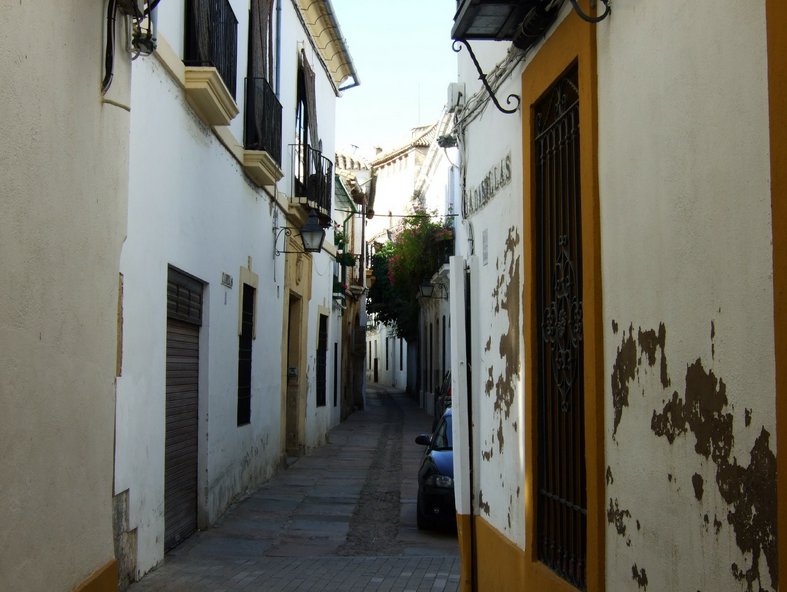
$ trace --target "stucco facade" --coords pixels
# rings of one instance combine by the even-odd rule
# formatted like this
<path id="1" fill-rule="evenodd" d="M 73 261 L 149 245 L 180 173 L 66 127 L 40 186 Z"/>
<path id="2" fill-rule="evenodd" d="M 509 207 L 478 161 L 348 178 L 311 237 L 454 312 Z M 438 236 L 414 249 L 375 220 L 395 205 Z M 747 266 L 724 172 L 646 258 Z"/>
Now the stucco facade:
<path id="1" fill-rule="evenodd" d="M 5 2 L 0 6 L 0 25 L 3 31 L 0 53 L 0 135 L 4 139 L 0 148 L 0 268 L 5 279 L 0 284 L 0 441 L 0 523 L 0 579 L 2 589 L 34 591 L 110 590 L 118 585 L 112 540 L 112 484 L 119 258 L 126 225 L 129 112 L 102 100 L 101 86 L 106 18 L 103 1 L 33 3 Z M 115 59 L 114 84 L 105 98 L 122 105 L 128 101 L 128 57 L 119 54 Z"/>
<path id="2" fill-rule="evenodd" d="M 546 322 L 536 296 L 539 223 L 535 111 L 559 79 L 576 67 L 580 163 L 577 170 L 581 210 L 581 321 L 584 451 L 586 526 L 583 582 L 588 590 L 777 590 L 780 564 L 776 530 L 784 530 L 784 500 L 777 498 L 777 463 L 785 428 L 783 406 L 777 407 L 781 291 L 778 283 L 780 258 L 778 212 L 785 195 L 776 166 L 785 151 L 777 122 L 783 120 L 783 90 L 773 72 L 783 72 L 784 55 L 769 51 L 770 39 L 784 22 L 785 12 L 764 2 L 744 6 L 700 2 L 666 5 L 616 1 L 611 16 L 597 25 L 582 21 L 567 1 L 543 40 L 518 59 L 496 91 L 501 101 L 512 92 L 521 98 L 521 109 L 509 116 L 489 107 L 458 130 L 467 199 L 482 178 L 511 153 L 512 175 L 465 215 L 452 270 L 452 295 L 463 287 L 455 272 L 470 270 L 471 326 L 456 325 L 460 302 L 451 305 L 457 331 L 472 330 L 471 350 L 454 356 L 454 390 L 463 388 L 468 362 L 472 368 L 470 406 L 455 405 L 455 439 L 473 437 L 469 456 L 457 455 L 457 496 L 465 589 L 571 590 L 575 573 L 559 577 L 539 559 L 539 448 L 544 428 L 539 428 L 538 328 Z M 471 42 L 486 72 L 505 60 L 508 44 Z M 473 96 L 477 71 L 460 52 L 460 78 Z"/>
<path id="3" fill-rule="evenodd" d="M 438 216 L 452 214 L 454 210 L 452 183 L 455 179 L 449 153 L 438 145 L 437 139 L 450 127 L 452 116 L 445 108 L 435 124 L 414 128 L 409 139 L 398 146 L 380 152 L 371 163 L 377 177 L 376 195 L 372 207 L 374 216 L 368 219 L 366 233 L 371 252 L 394 238 L 405 217 L 413 215 L 414 204 L 422 207 L 429 213 L 436 212 Z M 367 336 L 367 379 L 404 389 L 418 397 L 421 405 L 431 413 L 434 409 L 433 393 L 447 367 L 446 356 L 451 359 L 447 333 L 444 340 L 440 327 L 443 317 L 448 315 L 448 308 L 444 293 L 440 292 L 444 299 L 422 299 L 418 339 L 401 343 L 392 328 L 378 322 L 371 327 Z M 429 331 L 432 326 L 432 355 L 429 359 Z"/>
<path id="4" fill-rule="evenodd" d="M 225 97 L 219 110 L 228 113 L 227 124 L 210 119 L 213 107 L 191 91 L 194 72 L 184 56 L 185 3 L 161 3 L 156 12 L 158 47 L 153 57 L 134 61 L 131 106 L 129 224 L 120 266 L 123 282 L 123 358 L 118 386 L 114 493 L 117 518 L 116 539 L 122 577 L 138 579 L 163 559 L 164 553 L 189 532 L 170 534 L 166 500 L 173 490 L 196 489 L 196 522 L 192 528 L 207 529 L 233 502 L 286 466 L 287 456 L 299 456 L 325 442 L 327 431 L 342 419 L 332 391 L 341 389 L 341 368 L 332 361 L 341 356 L 341 309 L 332 302 L 335 247 L 329 227 L 321 252 L 304 253 L 299 233 L 312 206 L 294 201 L 294 145 L 298 143 L 298 103 L 309 102 L 308 116 L 316 120 L 322 154 L 333 156 L 335 105 L 341 80 L 330 77 L 321 52 L 299 2 L 282 1 L 280 11 L 272 9 L 269 27 L 276 40 L 271 61 L 279 65 L 265 77 L 281 105 L 281 154 L 250 148 L 244 122 L 251 109 L 246 96 L 250 34 L 248 3 L 232 0 L 228 5 L 237 20 L 236 91 L 233 99 L 228 81 L 217 78 L 210 91 Z M 176 469 L 169 469 L 169 435 L 183 432 L 186 420 L 197 435 L 193 442 L 196 484 L 186 486 Z M 181 405 L 175 363 L 192 352 L 196 378 L 192 387 L 194 411 L 187 419 L 170 419 L 170 403 Z M 199 310 L 197 322 L 184 329 L 173 314 L 173 294 L 180 294 L 177 281 L 194 287 Z M 193 332 L 195 349 L 176 353 L 182 330 Z M 312 97 L 303 88 L 304 71 L 314 72 Z M 329 200 L 321 221 L 327 227 L 335 216 Z M 172 467 L 186 462 L 173 456 Z M 324 3 L 310 3 L 313 11 Z"/>

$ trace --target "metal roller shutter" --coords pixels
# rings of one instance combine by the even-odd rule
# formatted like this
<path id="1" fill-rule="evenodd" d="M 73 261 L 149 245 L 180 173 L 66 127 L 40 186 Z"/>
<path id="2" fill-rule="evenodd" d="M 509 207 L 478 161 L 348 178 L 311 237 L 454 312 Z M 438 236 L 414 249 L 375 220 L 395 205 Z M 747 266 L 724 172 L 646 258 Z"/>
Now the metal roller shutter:
<path id="1" fill-rule="evenodd" d="M 195 280 L 170 268 L 169 273 L 166 366 L 166 421 L 165 444 L 165 550 L 169 550 L 197 529 L 198 455 L 198 386 L 199 364 L 199 329 L 201 321 L 201 307 L 202 285 Z"/>

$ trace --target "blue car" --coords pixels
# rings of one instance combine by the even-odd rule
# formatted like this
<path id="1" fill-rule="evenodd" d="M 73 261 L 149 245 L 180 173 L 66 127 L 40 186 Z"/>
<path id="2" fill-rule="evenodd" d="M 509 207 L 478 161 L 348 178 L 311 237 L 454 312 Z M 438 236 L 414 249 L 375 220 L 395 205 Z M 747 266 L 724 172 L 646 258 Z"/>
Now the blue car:
<path id="1" fill-rule="evenodd" d="M 449 407 L 438 423 L 434 433 L 430 436 L 423 434 L 416 438 L 415 443 L 426 446 L 418 475 L 417 518 L 418 529 L 429 529 L 439 526 L 448 526 L 455 527 L 456 521 L 454 493 L 452 435 L 452 412 Z"/>

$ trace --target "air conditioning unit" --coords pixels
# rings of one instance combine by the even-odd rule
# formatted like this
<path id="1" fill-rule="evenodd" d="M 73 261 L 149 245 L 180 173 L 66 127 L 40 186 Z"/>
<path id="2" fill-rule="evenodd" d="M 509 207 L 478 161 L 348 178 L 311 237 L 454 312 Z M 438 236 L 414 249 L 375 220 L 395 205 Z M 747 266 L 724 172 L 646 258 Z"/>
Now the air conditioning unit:
<path id="1" fill-rule="evenodd" d="M 449 113 L 454 113 L 461 110 L 464 107 L 466 94 L 465 87 L 465 83 L 460 82 L 449 83 L 448 89 L 447 106 Z"/>

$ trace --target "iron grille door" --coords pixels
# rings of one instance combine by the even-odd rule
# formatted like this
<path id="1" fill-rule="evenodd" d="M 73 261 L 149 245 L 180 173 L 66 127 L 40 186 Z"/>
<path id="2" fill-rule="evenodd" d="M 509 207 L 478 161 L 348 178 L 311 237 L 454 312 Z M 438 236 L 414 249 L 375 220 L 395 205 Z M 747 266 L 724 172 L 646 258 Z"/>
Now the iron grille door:
<path id="1" fill-rule="evenodd" d="M 579 105 L 577 72 L 575 68 L 562 78 L 535 108 L 536 238 L 536 302 L 538 318 L 538 372 L 537 376 L 538 438 L 538 555 L 540 560 L 561 577 L 582 590 L 586 590 L 586 556 L 587 520 L 584 418 L 582 294 L 582 250 L 580 198 Z"/>

